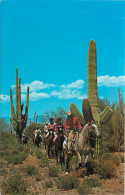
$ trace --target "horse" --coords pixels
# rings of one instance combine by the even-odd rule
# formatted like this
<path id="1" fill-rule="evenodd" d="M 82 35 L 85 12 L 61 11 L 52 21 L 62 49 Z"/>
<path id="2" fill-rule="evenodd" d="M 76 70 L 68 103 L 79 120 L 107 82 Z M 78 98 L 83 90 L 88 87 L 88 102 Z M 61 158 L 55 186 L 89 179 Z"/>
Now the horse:
<path id="1" fill-rule="evenodd" d="M 52 129 L 48 129 L 49 134 L 47 138 L 46 139 L 46 143 L 48 154 L 48 158 L 50 158 L 52 156 L 53 152 L 53 144 L 54 146 L 53 141 L 54 137 L 54 133 Z"/>
<path id="2" fill-rule="evenodd" d="M 22 141 L 23 145 L 28 145 L 28 140 L 30 139 L 26 136 L 25 136 Z"/>
<path id="3" fill-rule="evenodd" d="M 59 129 L 57 126 L 58 130 L 58 136 L 55 143 L 55 151 L 57 163 L 58 163 L 58 157 L 59 157 L 61 165 L 62 165 L 63 162 L 64 164 L 64 154 L 63 147 L 63 143 L 65 139 L 64 135 L 63 134 L 63 127 L 59 127 Z"/>
<path id="4" fill-rule="evenodd" d="M 34 137 L 34 145 L 38 147 L 39 147 L 42 141 L 42 138 L 38 133 L 35 139 Z"/>
<path id="5" fill-rule="evenodd" d="M 98 129 L 93 127 L 92 125 L 88 124 L 86 124 L 81 130 L 81 131 L 77 133 L 76 139 L 74 143 L 72 141 L 72 145 L 74 149 L 74 151 L 79 163 L 79 167 L 76 169 L 80 169 L 78 168 L 82 167 L 81 156 L 84 155 L 85 157 L 85 159 L 84 164 L 87 169 L 87 163 L 88 157 L 91 152 L 92 147 L 91 147 L 90 143 L 91 133 L 95 134 L 98 138 L 99 134 Z M 63 148 L 65 152 L 64 151 L 65 161 L 65 172 L 68 173 L 69 171 L 69 164 L 71 159 L 73 155 L 73 151 L 72 154 L 68 154 L 68 149 L 67 144 L 68 146 L 68 142 L 66 139 L 63 144 Z"/>

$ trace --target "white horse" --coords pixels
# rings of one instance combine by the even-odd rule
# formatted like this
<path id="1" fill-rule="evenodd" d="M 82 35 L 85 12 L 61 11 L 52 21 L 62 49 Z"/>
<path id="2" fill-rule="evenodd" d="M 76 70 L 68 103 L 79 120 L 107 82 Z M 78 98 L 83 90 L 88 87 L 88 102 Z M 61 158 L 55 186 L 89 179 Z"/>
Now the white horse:
<path id="1" fill-rule="evenodd" d="M 86 124 L 78 134 L 77 134 L 75 142 L 72 142 L 72 147 L 74 148 L 75 154 L 78 160 L 79 164 L 79 169 L 82 166 L 81 157 L 83 154 L 85 157 L 85 166 L 86 166 L 91 147 L 90 144 L 91 134 L 93 134 L 98 137 L 99 136 L 99 132 L 96 125 L 94 124 Z M 68 172 L 69 172 L 69 163 L 73 155 L 74 154 L 68 154 L 68 141 L 66 138 L 63 144 L 63 146 L 65 157 L 65 171 Z"/>

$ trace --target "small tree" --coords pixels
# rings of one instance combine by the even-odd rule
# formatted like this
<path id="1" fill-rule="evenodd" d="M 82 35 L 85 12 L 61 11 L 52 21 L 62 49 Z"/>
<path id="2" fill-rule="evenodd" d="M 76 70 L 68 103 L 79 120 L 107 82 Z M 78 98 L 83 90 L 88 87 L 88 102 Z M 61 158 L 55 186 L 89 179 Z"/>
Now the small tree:
<path id="1" fill-rule="evenodd" d="M 56 110 L 52 110 L 44 112 L 43 116 L 42 114 L 41 117 L 41 123 L 44 124 L 47 120 L 48 122 L 50 118 L 54 118 L 55 120 L 55 122 L 58 117 L 62 117 L 62 122 L 64 122 L 66 118 L 67 109 L 61 107 L 57 107 L 59 108 L 56 108 Z"/>

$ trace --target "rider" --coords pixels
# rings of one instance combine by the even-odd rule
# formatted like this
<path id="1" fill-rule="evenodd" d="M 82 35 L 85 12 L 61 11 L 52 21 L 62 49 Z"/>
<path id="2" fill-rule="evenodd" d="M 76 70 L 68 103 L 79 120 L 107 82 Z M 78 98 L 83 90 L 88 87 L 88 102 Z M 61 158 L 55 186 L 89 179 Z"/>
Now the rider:
<path id="1" fill-rule="evenodd" d="M 38 126 L 36 126 L 35 135 L 35 139 L 38 134 L 41 138 L 42 136 L 41 135 L 41 131 Z"/>
<path id="2" fill-rule="evenodd" d="M 54 135 L 55 135 L 56 127 L 56 123 L 54 123 L 54 119 L 52 118 L 50 118 L 50 124 L 49 122 L 47 126 L 48 130 L 48 133 L 46 135 L 46 139 L 49 135 L 49 130 L 52 130 Z"/>
<path id="3" fill-rule="evenodd" d="M 47 128 L 48 122 L 46 122 L 44 128 L 45 136 L 48 132 L 48 126 Z"/>
<path id="4" fill-rule="evenodd" d="M 74 132 L 73 131 L 79 128 L 80 130 L 82 128 L 80 123 L 77 118 L 78 117 L 74 117 L 70 111 L 67 112 L 67 117 L 69 117 L 65 120 L 64 127 L 71 132 L 69 132 L 68 141 L 68 148 L 69 152 L 67 152 L 71 154 L 72 152 L 71 153 L 72 149 L 72 143 L 74 135 Z"/>
<path id="5" fill-rule="evenodd" d="M 64 124 L 62 122 L 62 118 L 60 117 L 59 116 L 56 120 L 56 129 L 55 130 L 56 134 L 54 139 L 53 140 L 54 143 L 58 137 L 58 130 L 59 128 L 63 128 L 66 135 L 66 136 L 64 135 L 63 135 L 65 139 L 66 137 L 67 135 L 68 137 L 67 131 L 64 127 Z"/>

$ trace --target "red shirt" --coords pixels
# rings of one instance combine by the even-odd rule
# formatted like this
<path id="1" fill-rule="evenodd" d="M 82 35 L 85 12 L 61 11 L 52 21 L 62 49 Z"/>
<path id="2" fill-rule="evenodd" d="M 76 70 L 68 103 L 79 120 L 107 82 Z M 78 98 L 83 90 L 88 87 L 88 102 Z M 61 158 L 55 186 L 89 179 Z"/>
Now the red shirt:
<path id="1" fill-rule="evenodd" d="M 78 117 L 74 117 L 72 118 L 67 118 L 65 121 L 64 125 L 67 130 L 69 125 L 69 128 L 70 126 L 69 130 L 73 130 L 75 128 L 79 128 L 77 127 L 81 128 L 81 125 L 77 118 Z"/>

